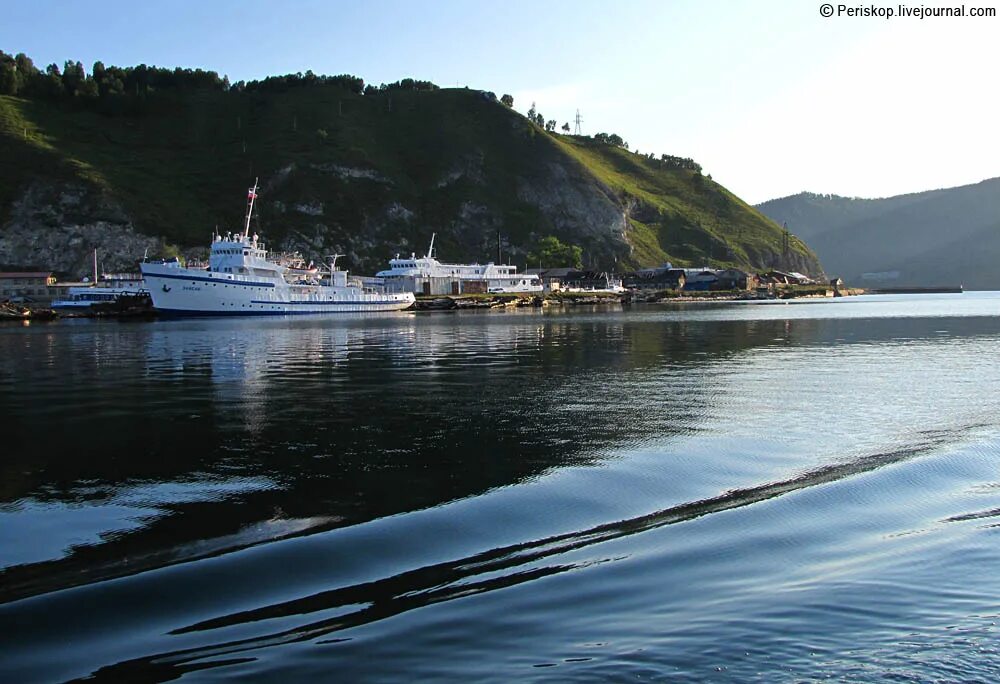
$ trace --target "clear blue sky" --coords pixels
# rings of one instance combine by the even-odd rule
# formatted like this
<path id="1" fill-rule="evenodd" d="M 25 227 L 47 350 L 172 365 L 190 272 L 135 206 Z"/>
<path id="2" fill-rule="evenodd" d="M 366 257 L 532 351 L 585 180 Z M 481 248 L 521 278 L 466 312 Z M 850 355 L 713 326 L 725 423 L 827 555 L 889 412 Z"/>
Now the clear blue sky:
<path id="1" fill-rule="evenodd" d="M 515 95 L 515 108 L 524 113 L 533 101 L 546 117 L 568 122 L 579 107 L 586 132 L 617 132 L 639 151 L 692 156 L 728 188 L 752 203 L 804 190 L 872 197 L 968 183 L 1000 175 L 997 86 L 992 70 L 1000 61 L 1000 18 L 823 18 L 813 0 L 785 1 L 588 0 L 485 3 L 474 0 L 405 1 L 169 2 L 60 2 L 37 0 L 6 5 L 0 25 L 0 50 L 27 53 L 40 66 L 69 59 L 120 65 L 145 64 L 213 69 L 235 81 L 310 69 L 317 73 L 352 73 L 376 84 L 411 77 L 430 80 L 444 87 L 460 84 Z M 996 0 L 975 5 L 996 8 Z"/>

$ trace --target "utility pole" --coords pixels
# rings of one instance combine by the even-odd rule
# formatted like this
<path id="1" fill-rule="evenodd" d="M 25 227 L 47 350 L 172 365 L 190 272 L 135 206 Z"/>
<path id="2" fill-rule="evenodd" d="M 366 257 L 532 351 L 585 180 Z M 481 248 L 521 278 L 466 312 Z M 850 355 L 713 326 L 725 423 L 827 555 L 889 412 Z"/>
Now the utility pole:
<path id="1" fill-rule="evenodd" d="M 581 124 L 584 121 L 581 117 L 579 109 L 577 109 L 574 121 L 575 121 L 574 135 L 582 135 L 582 131 Z"/>

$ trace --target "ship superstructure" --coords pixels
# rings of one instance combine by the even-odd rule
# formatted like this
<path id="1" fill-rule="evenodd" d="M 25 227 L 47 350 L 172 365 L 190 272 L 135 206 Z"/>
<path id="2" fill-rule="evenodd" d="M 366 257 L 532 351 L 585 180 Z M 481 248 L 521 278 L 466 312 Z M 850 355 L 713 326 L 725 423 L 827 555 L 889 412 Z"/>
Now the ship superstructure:
<path id="1" fill-rule="evenodd" d="M 407 292 L 431 295 L 454 295 L 468 293 L 542 293 L 542 283 L 536 274 L 517 273 L 517 266 L 492 263 L 480 264 L 460 264 L 439 262 L 434 253 L 434 235 L 426 255 L 418 257 L 414 253 L 408 258 L 402 258 L 398 255 L 389 261 L 389 269 L 381 271 L 376 275 L 384 281 L 386 290 L 392 292 Z"/>

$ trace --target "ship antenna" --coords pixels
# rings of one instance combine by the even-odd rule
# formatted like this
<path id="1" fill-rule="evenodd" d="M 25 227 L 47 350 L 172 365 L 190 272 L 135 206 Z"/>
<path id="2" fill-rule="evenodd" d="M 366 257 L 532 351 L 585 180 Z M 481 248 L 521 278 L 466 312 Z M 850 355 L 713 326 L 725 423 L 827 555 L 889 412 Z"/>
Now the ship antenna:
<path id="1" fill-rule="evenodd" d="M 248 190 L 248 205 L 245 223 L 245 228 L 244 237 L 245 239 L 249 237 L 249 228 L 254 202 L 257 197 L 258 182 L 259 178 L 255 178 L 255 183 L 253 187 Z"/>
<path id="2" fill-rule="evenodd" d="M 434 242 L 436 233 L 432 233 L 432 236 L 427 254 L 427 258 L 433 258 Z"/>

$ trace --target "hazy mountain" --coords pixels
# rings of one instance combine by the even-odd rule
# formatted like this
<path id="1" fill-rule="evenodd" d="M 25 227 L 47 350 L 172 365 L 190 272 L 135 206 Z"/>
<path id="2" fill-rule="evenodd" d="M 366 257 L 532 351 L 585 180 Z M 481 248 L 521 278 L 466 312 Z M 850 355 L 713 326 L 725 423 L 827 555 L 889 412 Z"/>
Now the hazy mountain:
<path id="1" fill-rule="evenodd" d="M 1000 289 L 1000 177 L 975 184 L 879 199 L 862 199 L 805 193 L 768 201 L 757 206 L 763 213 L 779 223 L 786 222 L 789 230 L 807 242 L 816 251 L 828 273 L 861 285 L 877 283 L 907 285 L 963 284 L 969 289 Z"/>

